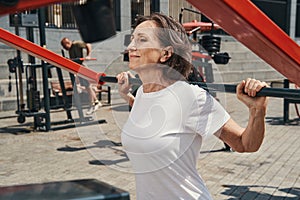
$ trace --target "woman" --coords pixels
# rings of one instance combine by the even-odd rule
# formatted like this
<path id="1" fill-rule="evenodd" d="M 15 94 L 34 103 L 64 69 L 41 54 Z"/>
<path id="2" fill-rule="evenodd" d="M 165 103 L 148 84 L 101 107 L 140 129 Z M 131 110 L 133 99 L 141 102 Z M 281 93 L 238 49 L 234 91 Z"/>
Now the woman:
<path id="1" fill-rule="evenodd" d="M 138 74 L 143 84 L 138 90 L 135 98 L 130 93 L 130 85 L 127 79 L 132 76 L 128 71 L 118 74 L 119 93 L 132 107 L 128 120 L 122 129 L 122 143 L 132 165 L 135 174 L 137 199 L 212 199 L 202 179 L 197 172 L 196 165 L 203 138 L 214 134 L 238 152 L 253 152 L 258 150 L 263 140 L 265 129 L 264 120 L 267 104 L 267 97 L 257 97 L 253 98 L 260 89 L 267 86 L 266 83 L 251 79 L 241 82 L 237 87 L 237 98 L 243 102 L 249 109 L 249 122 L 246 128 L 240 127 L 229 115 L 216 100 L 205 91 L 197 86 L 189 85 L 185 80 L 191 69 L 191 47 L 181 25 L 165 15 L 155 13 L 148 17 L 141 17 L 137 20 L 135 28 L 131 38 L 131 42 L 127 49 L 129 53 L 129 67 Z"/>

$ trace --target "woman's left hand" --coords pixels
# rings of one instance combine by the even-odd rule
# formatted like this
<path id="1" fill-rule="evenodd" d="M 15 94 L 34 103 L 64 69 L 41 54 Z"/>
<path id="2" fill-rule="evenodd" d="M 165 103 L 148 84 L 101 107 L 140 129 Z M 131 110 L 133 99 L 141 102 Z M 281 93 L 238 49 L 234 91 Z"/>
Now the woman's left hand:
<path id="1" fill-rule="evenodd" d="M 237 98 L 241 101 L 246 104 L 248 108 L 254 108 L 259 109 L 257 108 L 266 109 L 268 100 L 268 97 L 256 97 L 257 92 L 259 92 L 262 88 L 267 87 L 269 87 L 267 83 L 259 81 L 260 80 L 252 79 L 249 78 L 245 81 L 244 79 L 237 87 Z"/>

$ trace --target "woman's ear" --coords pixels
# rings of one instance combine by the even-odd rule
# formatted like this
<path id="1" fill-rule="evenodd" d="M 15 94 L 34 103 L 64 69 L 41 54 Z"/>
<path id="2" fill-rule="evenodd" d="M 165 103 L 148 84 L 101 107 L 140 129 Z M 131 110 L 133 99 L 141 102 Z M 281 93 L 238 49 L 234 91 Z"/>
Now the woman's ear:
<path id="1" fill-rule="evenodd" d="M 174 51 L 173 47 L 171 46 L 167 46 L 169 47 L 166 47 L 162 50 L 161 55 L 160 62 L 163 63 L 165 62 L 173 55 Z"/>

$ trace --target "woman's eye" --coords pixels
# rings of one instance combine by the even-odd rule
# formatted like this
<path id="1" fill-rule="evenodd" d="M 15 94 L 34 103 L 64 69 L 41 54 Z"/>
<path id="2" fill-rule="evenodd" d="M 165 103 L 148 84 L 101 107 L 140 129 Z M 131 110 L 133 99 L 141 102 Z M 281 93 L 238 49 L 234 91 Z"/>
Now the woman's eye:
<path id="1" fill-rule="evenodd" d="M 141 42 L 146 42 L 148 40 L 146 38 L 142 37 L 138 40 Z"/>

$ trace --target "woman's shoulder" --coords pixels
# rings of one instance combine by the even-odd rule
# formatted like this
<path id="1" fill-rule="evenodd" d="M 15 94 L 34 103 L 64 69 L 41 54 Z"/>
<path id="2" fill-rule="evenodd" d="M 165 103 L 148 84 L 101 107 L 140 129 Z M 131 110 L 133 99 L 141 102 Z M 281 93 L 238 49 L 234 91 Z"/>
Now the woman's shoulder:
<path id="1" fill-rule="evenodd" d="M 181 89 L 189 90 L 196 94 L 203 93 L 201 92 L 205 92 L 207 91 L 197 85 L 194 85 L 189 83 L 185 81 L 178 81 L 178 85 L 179 85 L 183 88 Z"/>
<path id="2" fill-rule="evenodd" d="M 176 88 L 176 94 L 178 94 L 182 100 L 186 101 L 192 104 L 199 101 L 205 101 L 205 98 L 206 100 L 208 95 L 207 91 L 196 85 L 193 85 L 187 82 L 183 81 L 179 81 L 174 88 Z"/>

